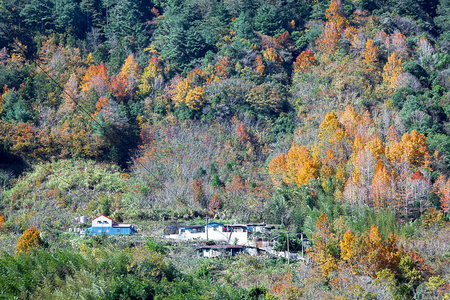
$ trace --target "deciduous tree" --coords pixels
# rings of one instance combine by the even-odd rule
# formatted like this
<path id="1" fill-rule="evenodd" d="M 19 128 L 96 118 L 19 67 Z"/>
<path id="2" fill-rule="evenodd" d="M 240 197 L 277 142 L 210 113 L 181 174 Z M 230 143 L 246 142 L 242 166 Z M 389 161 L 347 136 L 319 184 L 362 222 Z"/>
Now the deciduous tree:
<path id="1" fill-rule="evenodd" d="M 363 62 L 368 70 L 373 70 L 375 64 L 378 60 L 378 48 L 374 43 L 372 39 L 368 39 L 366 43 L 365 51 L 362 54 L 363 58 Z"/>
<path id="2" fill-rule="evenodd" d="M 42 241 L 38 230 L 36 227 L 31 227 L 23 232 L 17 243 L 15 248 L 16 252 L 17 253 L 24 252 L 28 252 L 32 250 L 34 248 L 38 247 L 42 245 Z"/>
<path id="3" fill-rule="evenodd" d="M 334 54 L 337 50 L 339 46 L 339 42 L 340 36 L 341 36 L 335 23 L 333 22 L 327 22 L 325 25 L 323 32 L 320 37 L 316 40 L 316 45 L 317 49 L 325 54 L 329 55 Z"/>
<path id="4" fill-rule="evenodd" d="M 84 76 L 80 85 L 80 87 L 83 93 L 86 94 L 92 89 L 93 89 L 97 92 L 99 96 L 105 96 L 109 90 L 108 73 L 107 68 L 102 61 L 98 66 L 93 65 L 89 66 L 89 67 Z"/>
<path id="5" fill-rule="evenodd" d="M 310 70 L 312 66 L 316 65 L 317 61 L 312 50 L 305 50 L 299 55 L 294 63 L 294 71 L 297 72 L 303 72 L 308 71 Z"/>
<path id="6" fill-rule="evenodd" d="M 403 68 L 401 62 L 401 58 L 397 59 L 397 55 L 395 51 L 389 56 L 388 61 L 383 69 L 383 74 L 382 74 L 384 82 L 386 82 L 388 86 L 392 91 L 396 89 L 400 86 L 400 77 L 403 72 Z"/>

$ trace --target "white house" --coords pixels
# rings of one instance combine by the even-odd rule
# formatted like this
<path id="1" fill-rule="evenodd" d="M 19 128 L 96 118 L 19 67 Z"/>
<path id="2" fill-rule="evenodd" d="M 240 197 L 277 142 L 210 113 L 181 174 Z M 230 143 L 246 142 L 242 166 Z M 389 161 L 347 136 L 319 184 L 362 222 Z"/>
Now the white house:
<path id="1" fill-rule="evenodd" d="M 134 234 L 136 231 L 133 225 L 129 224 L 119 224 L 110 218 L 104 215 L 100 215 L 92 220 L 92 227 L 88 228 L 84 231 L 84 234 L 91 235 L 101 234 L 114 235 L 127 235 Z"/>
<path id="2" fill-rule="evenodd" d="M 92 220 L 92 227 L 112 227 L 113 225 L 117 225 L 117 223 L 113 220 L 111 218 L 107 217 L 104 215 L 100 215 Z"/>
<path id="3" fill-rule="evenodd" d="M 204 240 L 221 241 L 231 245 L 249 245 L 252 243 L 248 239 L 248 232 L 244 226 L 240 225 L 224 225 L 216 222 L 212 222 L 205 225 L 179 225 L 169 231 L 166 231 L 166 238 L 177 240 Z"/>

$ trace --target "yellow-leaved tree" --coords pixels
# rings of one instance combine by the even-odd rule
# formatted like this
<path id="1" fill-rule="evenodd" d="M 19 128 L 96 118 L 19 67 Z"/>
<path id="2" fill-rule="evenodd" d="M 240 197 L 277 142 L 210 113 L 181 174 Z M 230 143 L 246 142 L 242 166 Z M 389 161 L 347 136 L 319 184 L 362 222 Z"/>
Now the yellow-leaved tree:
<path id="1" fill-rule="evenodd" d="M 163 70 L 162 64 L 160 60 L 160 58 L 155 55 L 153 55 L 149 62 L 148 66 L 144 68 L 144 70 L 142 76 L 141 75 L 139 86 L 138 84 L 139 89 L 138 94 L 143 95 L 148 95 L 153 89 L 155 82 L 156 78 L 162 78 Z"/>
<path id="2" fill-rule="evenodd" d="M 353 242 L 354 242 L 355 237 L 352 231 L 348 230 L 344 235 L 340 242 L 340 249 L 341 247 L 340 257 L 342 261 L 349 261 L 352 259 L 354 248 Z"/>
<path id="3" fill-rule="evenodd" d="M 168 93 L 177 107 L 180 103 L 184 103 L 187 106 L 192 109 L 197 110 L 201 108 L 205 101 L 205 86 L 212 83 L 214 81 L 218 80 L 214 75 L 208 76 L 208 74 L 202 70 L 196 68 L 188 73 L 185 79 L 178 75 L 173 79 L 171 85 L 168 89 Z"/>
<path id="4" fill-rule="evenodd" d="M 373 70 L 375 64 L 378 60 L 378 48 L 374 43 L 373 39 L 368 39 L 366 43 L 366 47 L 365 50 L 362 54 L 363 58 L 362 61 L 365 65 L 365 67 L 369 70 Z"/>
<path id="5" fill-rule="evenodd" d="M 273 181 L 278 185 L 282 182 L 289 184 L 295 184 L 300 186 L 309 182 L 313 178 L 317 178 L 318 174 L 319 164 L 318 160 L 310 155 L 308 148 L 302 145 L 297 146 L 293 143 L 287 155 L 283 154 L 280 154 L 273 158 L 269 164 L 269 174 L 271 174 Z"/>
<path id="6" fill-rule="evenodd" d="M 392 164 L 398 163 L 402 161 L 406 161 L 415 167 L 427 167 L 429 163 L 430 158 L 430 154 L 427 146 L 425 137 L 422 133 L 418 133 L 415 129 L 410 133 L 406 132 L 402 137 L 400 142 L 393 142 L 390 146 L 385 148 L 385 154 L 386 156 Z"/>
<path id="7" fill-rule="evenodd" d="M 395 90 L 396 89 L 400 86 L 400 77 L 403 72 L 403 68 L 401 62 L 401 58 L 397 58 L 397 56 L 396 52 L 392 52 L 392 54 L 388 57 L 388 61 L 384 67 L 383 70 L 382 76 L 384 81 L 388 86 L 391 91 Z"/>
<path id="8" fill-rule="evenodd" d="M 338 257 L 339 256 L 338 249 L 338 242 L 335 235 L 332 231 L 332 227 L 326 214 L 322 212 L 316 221 L 315 226 L 317 231 L 313 235 L 312 240 L 315 246 L 313 251 L 310 253 L 311 257 L 317 265 L 318 265 L 323 276 L 326 277 L 333 271 L 337 269 Z"/>

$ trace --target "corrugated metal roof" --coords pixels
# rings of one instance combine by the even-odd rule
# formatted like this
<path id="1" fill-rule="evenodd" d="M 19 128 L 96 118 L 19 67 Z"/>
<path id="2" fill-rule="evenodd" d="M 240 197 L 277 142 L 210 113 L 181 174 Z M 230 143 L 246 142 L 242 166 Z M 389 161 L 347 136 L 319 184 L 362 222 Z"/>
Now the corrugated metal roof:
<path id="1" fill-rule="evenodd" d="M 199 249 L 241 249 L 245 248 L 245 246 L 239 245 L 206 245 L 198 248 Z"/>

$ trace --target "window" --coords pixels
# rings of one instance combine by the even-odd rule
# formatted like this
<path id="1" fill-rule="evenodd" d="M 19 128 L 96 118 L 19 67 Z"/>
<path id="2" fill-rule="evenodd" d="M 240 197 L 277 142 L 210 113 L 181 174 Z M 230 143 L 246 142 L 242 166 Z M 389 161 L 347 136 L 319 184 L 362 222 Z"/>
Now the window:
<path id="1" fill-rule="evenodd" d="M 103 222 L 102 221 L 98 221 L 98 224 L 102 224 Z"/>
<path id="2" fill-rule="evenodd" d="M 119 233 L 120 231 L 120 229 L 116 229 L 116 232 Z"/>

